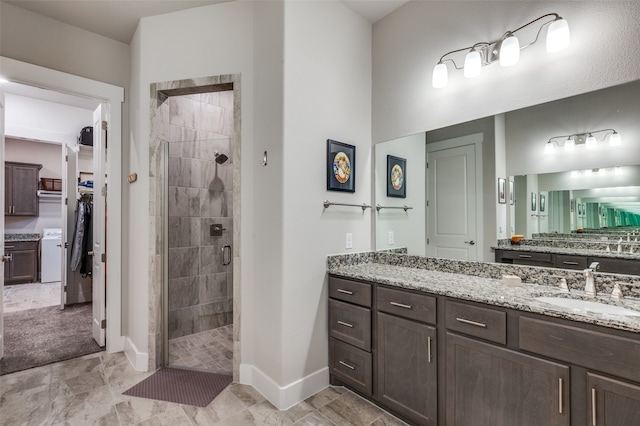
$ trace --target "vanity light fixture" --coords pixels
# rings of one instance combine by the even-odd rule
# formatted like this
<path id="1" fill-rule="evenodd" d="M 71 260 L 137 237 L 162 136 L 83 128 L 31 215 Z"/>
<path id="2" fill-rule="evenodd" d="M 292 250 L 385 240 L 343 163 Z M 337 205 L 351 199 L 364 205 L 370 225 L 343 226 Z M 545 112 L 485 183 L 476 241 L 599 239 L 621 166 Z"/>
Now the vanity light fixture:
<path id="1" fill-rule="evenodd" d="M 590 150 L 596 148 L 599 142 L 603 142 L 609 137 L 609 146 L 617 146 L 621 145 L 621 136 L 615 129 L 604 129 L 569 135 L 561 135 L 552 137 L 545 143 L 545 153 L 548 154 L 554 152 L 556 146 L 564 148 L 564 151 L 573 151 L 579 145 L 585 145 L 585 148 Z M 599 133 L 605 133 L 601 140 L 599 140 L 593 135 Z M 564 139 L 565 139 L 562 144 L 558 141 Z"/>
<path id="2" fill-rule="evenodd" d="M 511 31 L 506 31 L 499 40 L 488 42 L 478 42 L 469 47 L 453 50 L 444 54 L 434 68 L 432 78 L 432 87 L 437 88 L 447 87 L 448 81 L 448 71 L 446 62 L 450 62 L 457 71 L 463 69 L 465 78 L 472 78 L 481 75 L 482 67 L 497 61 L 504 67 L 512 66 L 518 63 L 521 50 L 536 43 L 544 27 L 548 25 L 546 43 L 546 52 L 556 52 L 568 47 L 570 40 L 570 34 L 567 22 L 556 13 L 549 13 L 533 20 Z M 541 20 L 545 20 L 541 24 L 533 41 L 522 47 L 515 33 Z M 451 55 L 463 51 L 468 51 L 465 57 L 463 67 L 459 66 Z"/>

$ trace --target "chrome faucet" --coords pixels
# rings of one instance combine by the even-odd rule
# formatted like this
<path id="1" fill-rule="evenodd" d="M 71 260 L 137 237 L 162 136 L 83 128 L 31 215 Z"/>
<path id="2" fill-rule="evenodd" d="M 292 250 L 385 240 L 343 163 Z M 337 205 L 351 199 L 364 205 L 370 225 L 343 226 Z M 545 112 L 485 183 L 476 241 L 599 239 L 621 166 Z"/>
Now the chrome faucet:
<path id="1" fill-rule="evenodd" d="M 583 270 L 586 278 L 586 282 L 584 291 L 587 296 L 594 297 L 596 296 L 595 279 L 594 273 L 599 267 L 599 262 L 592 262 L 588 269 Z"/>

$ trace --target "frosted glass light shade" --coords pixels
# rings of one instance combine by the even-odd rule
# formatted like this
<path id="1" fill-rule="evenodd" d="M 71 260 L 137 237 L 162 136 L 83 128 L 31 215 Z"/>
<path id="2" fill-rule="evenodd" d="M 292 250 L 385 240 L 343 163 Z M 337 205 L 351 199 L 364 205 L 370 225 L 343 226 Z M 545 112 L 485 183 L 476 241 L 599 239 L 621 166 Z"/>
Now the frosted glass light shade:
<path id="1" fill-rule="evenodd" d="M 592 149 L 596 148 L 597 144 L 597 141 L 595 137 L 590 134 L 586 139 L 585 143 L 586 149 Z"/>
<path id="2" fill-rule="evenodd" d="M 520 47 L 519 42 L 517 37 L 512 35 L 502 40 L 499 56 L 500 55 L 499 61 L 501 66 L 506 67 L 514 65 L 518 63 L 520 54 Z"/>
<path id="3" fill-rule="evenodd" d="M 546 48 L 547 52 L 556 52 L 562 50 L 568 46 L 570 42 L 570 36 L 569 27 L 567 21 L 561 18 L 553 22 L 549 27 L 547 33 L 546 44 Z"/>
<path id="4" fill-rule="evenodd" d="M 564 148 L 564 150 L 567 151 L 573 151 L 575 148 L 575 142 L 573 139 L 569 138 L 565 141 Z"/>
<path id="5" fill-rule="evenodd" d="M 480 52 L 474 50 L 466 54 L 464 65 L 464 76 L 467 78 L 473 78 L 478 76 L 481 74 L 482 66 L 482 60 Z"/>
<path id="6" fill-rule="evenodd" d="M 621 145 L 621 137 L 619 133 L 615 132 L 609 136 L 609 145 L 612 146 L 617 146 Z"/>
<path id="7" fill-rule="evenodd" d="M 432 84 L 433 88 L 443 88 L 447 86 L 448 82 L 448 73 L 446 65 L 442 63 L 439 63 L 434 67 L 432 79 Z"/>
<path id="8" fill-rule="evenodd" d="M 554 147 L 552 142 L 550 141 L 545 144 L 545 148 L 544 150 L 545 154 L 549 154 L 554 152 Z"/>

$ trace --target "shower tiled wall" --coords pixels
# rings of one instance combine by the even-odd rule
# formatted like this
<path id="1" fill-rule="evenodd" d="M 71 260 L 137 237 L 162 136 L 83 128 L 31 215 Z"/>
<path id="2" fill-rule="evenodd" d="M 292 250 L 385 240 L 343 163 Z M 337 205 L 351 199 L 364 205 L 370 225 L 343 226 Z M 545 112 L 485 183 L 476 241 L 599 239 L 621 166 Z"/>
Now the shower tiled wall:
<path id="1" fill-rule="evenodd" d="M 169 127 L 168 190 L 168 234 L 169 254 L 168 258 L 169 292 L 168 296 L 169 308 L 168 323 L 170 339 L 204 331 L 230 324 L 233 320 L 233 288 L 232 265 L 223 265 L 223 246 L 233 244 L 233 142 L 234 137 L 233 106 L 233 91 L 226 91 L 191 95 L 173 96 L 167 98 Z M 222 236 L 210 236 L 211 224 L 221 224 L 224 229 Z M 215 152 L 230 158 L 221 165 L 216 162 Z"/>

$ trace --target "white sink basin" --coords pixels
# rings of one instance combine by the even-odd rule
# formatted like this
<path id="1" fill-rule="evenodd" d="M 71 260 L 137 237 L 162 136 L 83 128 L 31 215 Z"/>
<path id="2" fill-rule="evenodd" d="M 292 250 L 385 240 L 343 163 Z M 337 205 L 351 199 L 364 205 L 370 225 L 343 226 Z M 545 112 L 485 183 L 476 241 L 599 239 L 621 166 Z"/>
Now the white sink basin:
<path id="1" fill-rule="evenodd" d="M 593 313 L 609 315 L 630 316 L 636 316 L 640 317 L 640 311 L 633 310 L 613 305 L 604 304 L 604 303 L 567 298 L 557 297 L 537 297 L 536 300 L 545 303 L 565 308 L 576 313 L 583 313 L 581 314 Z"/>

